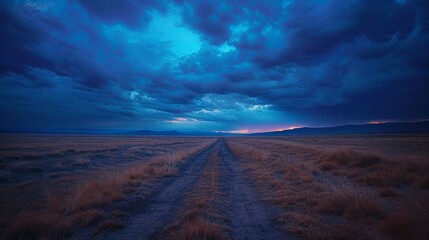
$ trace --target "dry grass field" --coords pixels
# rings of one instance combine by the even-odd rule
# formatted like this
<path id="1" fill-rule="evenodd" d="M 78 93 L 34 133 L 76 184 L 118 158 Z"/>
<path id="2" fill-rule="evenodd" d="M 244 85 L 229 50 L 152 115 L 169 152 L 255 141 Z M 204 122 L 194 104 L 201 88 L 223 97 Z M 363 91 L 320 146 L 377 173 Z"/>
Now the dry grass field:
<path id="1" fill-rule="evenodd" d="M 37 135 L 9 134 L 0 136 L 0 238 L 8 239 L 186 239 L 428 239 L 429 211 L 429 135 L 345 135 L 273 137 L 230 137 L 226 138 L 188 137 L 97 136 L 67 135 Z"/>
<path id="2" fill-rule="evenodd" d="M 244 160 L 242 165 L 254 180 L 266 199 L 283 208 L 283 213 L 278 219 L 283 228 L 309 239 L 427 239 L 429 235 L 427 228 L 429 219 L 429 140 L 427 135 L 346 135 L 344 136 L 317 136 L 299 137 L 230 139 L 229 143 L 235 154 Z"/>
<path id="3" fill-rule="evenodd" d="M 101 136 L 13 135 L 5 135 L 0 137 L 0 196 L 1 233 L 9 238 L 16 239 L 62 238 L 68 236 L 80 228 L 99 223 L 99 229 L 117 227 L 122 224 L 111 220 L 103 220 L 109 218 L 108 214 L 117 215 L 119 211 L 112 209 L 107 213 L 105 208 L 115 202 L 126 200 L 127 194 L 132 193 L 137 189 L 141 192 L 148 191 L 144 187 L 160 178 L 177 174 L 177 165 L 188 157 L 211 143 L 215 139 L 205 138 L 168 138 Z"/>

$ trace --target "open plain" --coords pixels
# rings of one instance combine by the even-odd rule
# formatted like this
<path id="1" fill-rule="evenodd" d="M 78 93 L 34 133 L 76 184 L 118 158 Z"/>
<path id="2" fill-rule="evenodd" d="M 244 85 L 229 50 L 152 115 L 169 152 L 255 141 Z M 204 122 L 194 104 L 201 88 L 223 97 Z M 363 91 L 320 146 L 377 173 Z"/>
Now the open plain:
<path id="1" fill-rule="evenodd" d="M 429 220 L 429 136 L 422 134 L 336 135 L 272 137 L 171 137 L 72 135 L 4 134 L 0 136 L 0 235 L 6 239 L 296 239 L 427 239 Z"/>

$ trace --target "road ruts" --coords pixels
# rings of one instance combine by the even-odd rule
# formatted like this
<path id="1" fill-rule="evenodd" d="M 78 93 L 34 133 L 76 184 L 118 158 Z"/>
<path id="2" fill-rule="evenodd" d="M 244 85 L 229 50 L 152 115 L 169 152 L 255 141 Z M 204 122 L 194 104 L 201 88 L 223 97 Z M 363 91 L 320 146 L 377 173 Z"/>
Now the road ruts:
<path id="1" fill-rule="evenodd" d="M 221 148 L 220 152 L 221 166 L 222 185 L 225 192 L 225 197 L 226 211 L 229 216 L 231 230 L 233 239 L 267 239 L 271 240 L 278 239 L 294 239 L 293 236 L 276 228 L 275 220 L 277 215 L 275 207 L 267 202 L 262 201 L 257 191 L 252 183 L 248 180 L 243 171 L 238 165 L 237 160 L 229 148 L 225 140 L 221 138 Z"/>
<path id="2" fill-rule="evenodd" d="M 215 151 L 216 147 L 220 142 L 218 141 L 205 150 L 190 159 L 181 167 L 180 176 L 172 178 L 168 183 L 160 186 L 160 189 L 152 194 L 142 202 L 145 206 L 139 209 L 138 213 L 132 216 L 127 223 L 127 226 L 123 229 L 117 232 L 109 233 L 100 237 L 103 239 L 152 239 L 157 238 L 158 233 L 162 231 L 165 226 L 174 221 L 175 215 L 183 201 L 184 193 L 189 192 L 194 186 L 201 174 L 203 169 L 207 162 L 210 155 Z"/>

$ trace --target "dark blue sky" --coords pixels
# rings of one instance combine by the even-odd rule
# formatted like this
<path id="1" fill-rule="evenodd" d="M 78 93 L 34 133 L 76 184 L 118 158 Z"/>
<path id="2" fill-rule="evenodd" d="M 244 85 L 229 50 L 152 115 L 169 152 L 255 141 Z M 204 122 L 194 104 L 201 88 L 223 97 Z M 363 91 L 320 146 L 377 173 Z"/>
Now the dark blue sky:
<path id="1" fill-rule="evenodd" d="M 429 0 L 306 0 L 264 1 L 260 0 L 202 1 L 77 0 L 19 1 L 2 0 L 0 4 L 0 128 L 85 128 L 173 130 L 256 131 L 282 129 L 295 126 L 325 126 L 376 121 L 401 121 L 429 119 Z"/>

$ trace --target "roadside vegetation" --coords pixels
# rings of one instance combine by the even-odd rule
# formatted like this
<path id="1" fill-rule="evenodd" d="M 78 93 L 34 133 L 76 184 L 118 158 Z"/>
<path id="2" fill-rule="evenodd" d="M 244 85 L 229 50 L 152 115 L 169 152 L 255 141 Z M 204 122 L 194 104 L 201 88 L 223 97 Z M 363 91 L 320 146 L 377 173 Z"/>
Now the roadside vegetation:
<path id="1" fill-rule="evenodd" d="M 181 149 L 166 145 L 166 147 L 174 149 L 174 151 L 169 151 L 141 162 L 135 161 L 118 169 L 106 168 L 93 175 L 89 172 L 84 179 L 71 187 L 67 186 L 67 190 L 60 193 L 52 191 L 42 196 L 37 206 L 27 206 L 7 225 L 6 234 L 7 239 L 61 239 L 71 235 L 80 228 L 95 226 L 95 235 L 105 231 L 117 231 L 125 225 L 122 218 L 128 214 L 110 207 L 113 203 L 123 201 L 138 188 L 142 192 L 160 178 L 177 175 L 179 165 L 185 161 L 191 156 L 213 143 L 215 139 L 203 138 L 196 140 L 190 140 L 194 146 Z M 185 143 L 186 139 L 182 139 Z"/>
<path id="2" fill-rule="evenodd" d="M 382 156 L 341 149 L 325 151 L 313 146 L 274 139 L 230 138 L 228 143 L 232 150 L 240 159 L 241 165 L 249 174 L 256 183 L 266 200 L 282 207 L 283 213 L 278 219 L 284 230 L 300 235 L 307 239 L 368 239 L 389 238 L 426 239 L 429 235 L 426 229 L 428 213 L 423 206 L 427 201 L 428 194 L 424 182 L 427 175 L 428 161 L 414 159 L 390 160 Z M 406 225 L 404 220 L 413 222 Z"/>
<path id="3" fill-rule="evenodd" d="M 399 160 L 391 160 L 379 155 L 369 155 L 350 150 L 339 149 L 341 150 L 331 151 L 327 152 L 321 155 L 317 162 L 319 169 L 330 172 L 336 175 L 340 175 L 348 177 L 367 185 L 384 188 L 396 188 L 404 185 L 420 189 L 429 189 L 429 162 L 422 157 L 409 157 Z"/>

